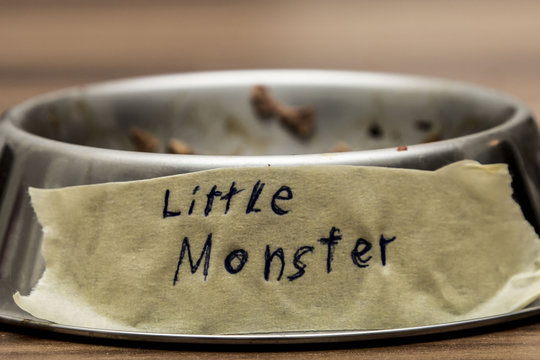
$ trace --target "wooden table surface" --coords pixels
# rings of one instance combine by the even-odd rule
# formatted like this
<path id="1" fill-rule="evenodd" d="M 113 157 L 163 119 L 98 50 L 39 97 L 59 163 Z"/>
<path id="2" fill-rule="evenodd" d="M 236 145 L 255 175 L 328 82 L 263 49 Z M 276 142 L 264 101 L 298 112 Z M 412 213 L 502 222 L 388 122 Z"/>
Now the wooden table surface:
<path id="1" fill-rule="evenodd" d="M 540 1 L 427 1 L 260 1 L 141 1 L 0 0 L 0 111 L 34 95 L 64 87 L 131 76 L 207 70 L 274 68 L 317 68 L 397 72 L 450 78 L 476 83 L 515 95 L 530 105 L 534 112 L 540 115 Z M 169 358 L 224 359 L 339 358 L 460 358 L 540 358 L 540 319 L 536 318 L 524 322 L 443 336 L 414 338 L 409 340 L 295 347 L 230 347 L 138 344 L 65 337 L 36 332 L 0 325 L 0 358 Z"/>

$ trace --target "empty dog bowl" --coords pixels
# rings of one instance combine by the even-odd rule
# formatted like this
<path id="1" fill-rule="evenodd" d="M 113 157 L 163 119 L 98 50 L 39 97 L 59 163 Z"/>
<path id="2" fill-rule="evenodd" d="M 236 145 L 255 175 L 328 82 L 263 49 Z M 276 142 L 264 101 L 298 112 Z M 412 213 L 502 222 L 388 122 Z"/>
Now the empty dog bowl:
<path id="1" fill-rule="evenodd" d="M 462 159 L 472 159 L 484 163 L 508 163 L 513 179 L 514 194 L 528 220 L 539 233 L 540 150 L 536 125 L 529 110 L 518 100 L 490 90 L 450 81 L 384 74 L 323 71 L 236 71 L 158 76 L 73 88 L 26 101 L 3 114 L 0 127 L 0 319 L 7 323 L 67 333 L 117 338 L 189 342 L 293 342 L 355 340 L 403 336 L 465 328 L 505 321 L 540 313 L 540 306 L 534 304 L 523 310 L 486 319 L 408 329 L 338 333 L 310 333 L 258 336 L 185 336 L 181 334 L 157 334 L 131 333 L 69 327 L 36 319 L 22 311 L 13 302 L 11 295 L 17 291 L 27 295 L 45 269 L 41 255 L 41 230 L 31 207 L 27 190 L 30 186 L 44 188 L 140 179 L 225 167 L 282 166 L 329 164 L 368 165 L 432 170 Z M 300 138 L 278 121 L 259 119 L 254 110 L 251 92 L 255 85 L 264 85 L 275 98 L 291 107 L 307 106 L 314 112 L 315 126 L 312 136 Z M 156 153 L 137 152 L 129 136 L 133 128 L 142 129 L 159 140 Z M 162 153 L 169 138 L 177 138 L 189 144 L 194 153 L 190 155 Z M 336 152 L 340 145 L 350 151 Z"/>

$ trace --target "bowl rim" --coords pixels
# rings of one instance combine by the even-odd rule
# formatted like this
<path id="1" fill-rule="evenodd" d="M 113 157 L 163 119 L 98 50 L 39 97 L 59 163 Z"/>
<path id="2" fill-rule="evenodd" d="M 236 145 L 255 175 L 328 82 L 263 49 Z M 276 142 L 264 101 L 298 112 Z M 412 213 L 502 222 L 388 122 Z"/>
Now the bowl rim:
<path id="1" fill-rule="evenodd" d="M 292 165 L 343 164 L 362 163 L 366 165 L 400 161 L 436 152 L 446 153 L 461 147 L 466 143 L 492 138 L 502 131 L 506 131 L 532 117 L 532 113 L 522 101 L 510 95 L 469 83 L 432 77 L 389 73 L 331 70 L 288 70 L 240 70 L 193 72 L 136 77 L 95 83 L 58 90 L 33 97 L 14 106 L 3 113 L 0 117 L 0 134 L 15 141 L 38 147 L 44 150 L 76 157 L 97 159 L 107 162 L 127 161 L 144 164 L 150 162 L 173 165 L 181 162 L 189 167 L 196 167 L 202 163 L 207 165 L 203 168 L 222 167 L 277 165 L 285 166 Z M 345 87 L 392 88 L 422 89 L 426 91 L 430 89 L 447 89 L 491 101 L 504 102 L 515 111 L 510 117 L 493 127 L 474 133 L 430 143 L 416 144 L 405 144 L 408 151 L 396 151 L 396 147 L 353 151 L 287 155 L 189 155 L 139 152 L 95 147 L 58 141 L 31 133 L 21 128 L 20 123 L 31 109 L 43 103 L 66 98 L 74 98 L 82 96 L 125 94 L 147 91 L 150 86 L 152 91 L 170 89 L 181 83 L 183 88 L 238 86 L 251 86 L 258 83 L 268 83 L 272 86 L 277 85 L 320 85 L 338 84 Z"/>

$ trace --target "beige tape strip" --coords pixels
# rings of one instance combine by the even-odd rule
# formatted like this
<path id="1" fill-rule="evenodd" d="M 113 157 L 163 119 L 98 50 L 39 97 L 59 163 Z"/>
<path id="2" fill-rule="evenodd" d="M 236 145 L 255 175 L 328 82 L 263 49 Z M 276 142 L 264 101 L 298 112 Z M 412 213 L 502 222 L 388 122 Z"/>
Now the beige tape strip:
<path id="1" fill-rule="evenodd" d="M 234 169 L 220 169 L 141 181 L 113 183 L 48 190 L 30 189 L 32 202 L 44 231 L 45 274 L 29 296 L 13 295 L 18 306 L 32 314 L 61 324 L 101 328 L 201 334 L 224 334 L 293 331 L 379 329 L 424 325 L 505 313 L 524 306 L 540 295 L 540 241 L 511 197 L 510 179 L 505 165 L 481 165 L 470 160 L 453 164 L 434 172 L 370 167 L 335 166 Z"/>

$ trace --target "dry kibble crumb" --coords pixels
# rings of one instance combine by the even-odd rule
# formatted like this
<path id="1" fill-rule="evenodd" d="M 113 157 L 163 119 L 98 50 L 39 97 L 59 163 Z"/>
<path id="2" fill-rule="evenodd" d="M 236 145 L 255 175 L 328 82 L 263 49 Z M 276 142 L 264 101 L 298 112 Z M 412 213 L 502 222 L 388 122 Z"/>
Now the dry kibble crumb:
<path id="1" fill-rule="evenodd" d="M 432 129 L 433 125 L 431 121 L 424 119 L 419 119 L 415 121 L 415 127 L 419 130 L 425 132 L 429 131 Z"/>
<path id="2" fill-rule="evenodd" d="M 159 148 L 160 144 L 159 139 L 151 133 L 137 127 L 131 127 L 129 130 L 129 137 L 136 151 L 145 152 L 157 152 Z"/>
<path id="3" fill-rule="evenodd" d="M 438 133 L 434 133 L 425 138 L 422 142 L 423 143 L 428 143 L 435 142 L 443 140 L 442 139 L 441 135 Z"/>
<path id="4" fill-rule="evenodd" d="M 310 137 L 314 131 L 314 112 L 312 108 L 308 107 L 304 107 L 294 108 L 289 107 L 283 108 L 279 111 L 279 118 L 282 124 L 294 134 L 303 139 Z"/>
<path id="5" fill-rule="evenodd" d="M 368 128 L 368 133 L 371 138 L 380 138 L 384 135 L 383 130 L 379 124 L 377 123 L 372 123 Z"/>
<path id="6" fill-rule="evenodd" d="M 488 146 L 494 147 L 492 146 L 498 146 L 501 142 L 501 140 L 497 139 L 493 139 L 488 142 Z"/>
<path id="7" fill-rule="evenodd" d="M 310 107 L 306 106 L 300 107 L 292 107 L 280 102 L 272 96 L 267 88 L 261 85 L 256 85 L 251 90 L 251 102 L 258 117 L 264 119 L 276 116 L 280 120 L 281 124 L 289 130 L 293 134 L 302 139 L 307 139 L 312 135 L 315 129 L 314 114 L 314 110 Z"/>
<path id="8" fill-rule="evenodd" d="M 351 146 L 345 142 L 341 141 L 340 141 L 332 148 L 331 152 L 347 152 L 352 150 Z"/>
<path id="9" fill-rule="evenodd" d="M 269 93 L 266 87 L 260 85 L 256 85 L 251 90 L 251 101 L 254 109 L 256 113 L 259 118 L 264 119 L 277 115 L 276 108 L 278 107 L 274 100 Z"/>
<path id="10" fill-rule="evenodd" d="M 167 151 L 172 154 L 194 154 L 194 152 L 191 146 L 185 142 L 178 139 L 172 138 L 169 142 L 167 147 Z"/>

